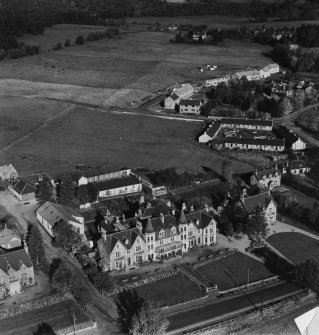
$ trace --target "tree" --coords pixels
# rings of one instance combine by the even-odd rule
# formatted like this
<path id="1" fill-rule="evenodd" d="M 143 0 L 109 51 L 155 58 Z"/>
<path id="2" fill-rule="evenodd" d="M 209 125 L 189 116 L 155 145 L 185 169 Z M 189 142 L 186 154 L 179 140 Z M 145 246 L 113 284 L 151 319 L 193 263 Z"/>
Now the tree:
<path id="1" fill-rule="evenodd" d="M 76 37 L 75 42 L 75 43 L 79 45 L 83 45 L 85 40 L 83 36 L 80 35 Z"/>
<path id="2" fill-rule="evenodd" d="M 66 39 L 64 45 L 66 47 L 72 46 L 71 45 L 71 40 L 70 39 Z"/>
<path id="3" fill-rule="evenodd" d="M 144 303 L 139 312 L 136 312 L 132 319 L 130 330 L 130 335 L 164 335 L 168 327 L 169 323 L 167 319 L 161 310 L 155 307 L 153 303 Z"/>
<path id="4" fill-rule="evenodd" d="M 75 197 L 75 189 L 71 176 L 67 174 L 60 176 L 60 179 L 58 187 L 59 198 L 59 202 L 64 205 L 72 205 L 72 203 Z"/>
<path id="5" fill-rule="evenodd" d="M 220 228 L 220 232 L 225 235 L 228 236 L 232 236 L 233 234 L 233 226 L 229 219 L 226 215 L 221 215 L 218 217 L 218 221 Z"/>
<path id="6" fill-rule="evenodd" d="M 222 175 L 225 180 L 227 183 L 231 183 L 232 181 L 233 170 L 232 163 L 229 161 L 224 161 L 222 167 Z"/>
<path id="7" fill-rule="evenodd" d="M 63 220 L 60 220 L 55 224 L 53 228 L 54 238 L 54 244 L 59 247 L 60 247 L 66 251 L 70 252 L 71 250 L 72 254 L 75 250 L 80 248 L 83 243 L 81 235 L 80 235 L 72 225 L 68 223 Z"/>
<path id="8" fill-rule="evenodd" d="M 102 293 L 106 293 L 110 291 L 114 288 L 114 282 L 112 278 L 108 272 L 100 272 L 96 277 L 94 283 L 97 289 Z"/>
<path id="9" fill-rule="evenodd" d="M 286 115 L 292 112 L 293 108 L 293 106 L 289 98 L 285 97 L 280 104 L 280 107 L 283 115 Z"/>
<path id="10" fill-rule="evenodd" d="M 294 280 L 295 280 L 304 287 L 310 288 L 316 292 L 317 293 L 319 293 L 319 263 L 317 259 L 313 259 L 309 260 L 305 260 L 307 261 L 296 266 L 294 270 L 293 275 Z"/>
<path id="11" fill-rule="evenodd" d="M 118 298 L 116 302 L 118 318 L 117 320 L 119 327 L 125 332 L 129 332 L 130 328 L 131 330 L 133 316 L 140 311 L 145 301 L 137 294 L 136 290 L 124 290 L 118 294 Z"/>
<path id="12" fill-rule="evenodd" d="M 33 335 L 53 335 L 57 334 L 55 333 L 50 325 L 44 322 L 41 323 L 37 325 L 37 328 L 34 332 L 33 330 Z"/>
<path id="13" fill-rule="evenodd" d="M 60 263 L 55 270 L 52 276 L 52 284 L 59 292 L 64 293 L 71 292 L 72 288 L 74 284 L 74 275 L 69 265 L 62 261 Z"/>
<path id="14" fill-rule="evenodd" d="M 257 205 L 254 210 L 249 220 L 249 224 L 247 228 L 248 229 L 247 234 L 251 236 L 254 239 L 258 241 L 267 236 L 268 232 L 268 224 L 265 216 L 264 209 L 262 205 Z"/>
<path id="15" fill-rule="evenodd" d="M 45 179 L 40 182 L 39 181 L 38 196 L 39 200 L 44 203 L 45 202 L 51 200 L 53 196 L 53 187 L 49 180 L 47 179 Z"/>
<path id="16" fill-rule="evenodd" d="M 29 234 L 28 235 L 28 242 L 29 254 L 31 258 L 33 264 L 36 269 L 39 269 L 46 270 L 48 263 L 47 265 L 47 260 L 45 256 L 45 252 L 41 233 L 37 225 L 35 224 L 30 224 L 28 227 Z"/>

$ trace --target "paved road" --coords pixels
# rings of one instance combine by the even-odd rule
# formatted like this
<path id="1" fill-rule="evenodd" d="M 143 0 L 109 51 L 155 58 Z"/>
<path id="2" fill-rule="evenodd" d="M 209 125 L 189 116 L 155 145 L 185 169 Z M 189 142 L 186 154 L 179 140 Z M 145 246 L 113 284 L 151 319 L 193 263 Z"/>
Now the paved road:
<path id="1" fill-rule="evenodd" d="M 89 309 L 94 316 L 98 324 L 100 334 L 107 335 L 120 332 L 119 331 L 115 324 L 114 320 L 116 317 L 116 310 L 114 305 L 108 298 L 100 296 L 100 294 L 90 282 L 82 270 L 77 260 L 74 259 L 52 245 L 51 238 L 42 227 L 40 224 L 39 226 L 43 239 L 45 248 L 46 256 L 50 261 L 54 258 L 58 257 L 70 265 L 85 282 L 92 295 L 92 301 Z M 0 191 L 0 204 L 11 214 L 16 217 L 20 228 L 22 232 L 26 232 L 29 223 L 33 223 L 37 224 L 35 213 L 35 209 L 39 206 L 35 205 L 23 205 L 10 193 L 6 191 Z"/>
<path id="2" fill-rule="evenodd" d="M 291 283 L 285 283 L 260 291 L 250 293 L 246 296 L 241 296 L 225 301 L 212 303 L 203 307 L 194 308 L 182 313 L 168 315 L 169 325 L 168 331 L 172 334 L 176 331 L 180 331 L 189 326 L 195 327 L 208 322 L 212 322 L 224 318 L 232 313 L 235 313 L 239 310 L 245 309 L 253 311 L 260 307 L 262 299 L 265 303 L 280 299 L 288 295 L 292 295 L 302 291 L 299 287 Z"/>

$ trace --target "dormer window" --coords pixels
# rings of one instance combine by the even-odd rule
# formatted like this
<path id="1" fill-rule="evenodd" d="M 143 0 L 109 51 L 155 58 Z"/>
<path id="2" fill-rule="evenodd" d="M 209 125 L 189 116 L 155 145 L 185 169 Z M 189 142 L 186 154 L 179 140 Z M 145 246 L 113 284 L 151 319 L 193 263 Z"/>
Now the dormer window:
<path id="1" fill-rule="evenodd" d="M 176 234 L 176 228 L 174 227 L 172 227 L 170 232 L 172 236 L 173 235 Z"/>
<path id="2" fill-rule="evenodd" d="M 159 233 L 159 237 L 162 238 L 164 237 L 164 232 L 162 229 Z"/>

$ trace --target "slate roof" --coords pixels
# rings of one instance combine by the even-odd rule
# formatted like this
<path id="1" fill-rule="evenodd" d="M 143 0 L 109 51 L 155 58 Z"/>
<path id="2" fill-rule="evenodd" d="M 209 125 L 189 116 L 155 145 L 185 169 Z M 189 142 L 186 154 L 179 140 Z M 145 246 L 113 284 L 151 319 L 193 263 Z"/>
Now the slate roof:
<path id="1" fill-rule="evenodd" d="M 188 222 L 191 222 L 196 223 L 199 219 L 199 225 L 195 225 L 200 229 L 202 229 L 208 226 L 213 218 L 210 215 L 203 211 L 196 211 L 198 212 L 193 212 L 185 215 Z"/>
<path id="2" fill-rule="evenodd" d="M 273 125 L 273 121 L 257 119 L 253 119 L 237 118 L 227 118 L 225 117 L 220 120 L 221 124 L 229 124 L 248 125 L 267 126 L 271 126 Z"/>
<path id="3" fill-rule="evenodd" d="M 34 186 L 38 185 L 41 178 L 44 180 L 53 180 L 53 178 L 49 175 L 47 173 L 43 172 L 44 173 L 38 173 L 30 175 L 26 177 L 20 178 L 22 179 L 28 183 Z"/>
<path id="4" fill-rule="evenodd" d="M 187 99 L 183 99 L 180 101 L 180 105 L 187 106 L 199 106 L 201 105 L 201 101 L 197 99 L 195 100 Z"/>
<path id="5" fill-rule="evenodd" d="M 279 170 L 275 168 L 269 168 L 271 169 L 260 170 L 255 172 L 255 174 L 258 180 L 262 179 L 264 175 L 265 176 L 267 177 L 271 175 L 274 176 L 275 172 L 276 173 L 280 174 Z"/>
<path id="6" fill-rule="evenodd" d="M 33 193 L 34 193 L 37 191 L 37 187 L 34 186 L 30 184 L 24 180 L 22 179 L 20 179 L 12 183 L 12 189 L 19 194 L 22 195 Z"/>
<path id="7" fill-rule="evenodd" d="M 55 223 L 61 220 L 68 221 L 76 221 L 76 220 L 73 216 L 81 217 L 80 216 L 82 215 L 79 214 L 74 210 L 70 207 L 58 204 L 53 203 L 49 201 L 47 201 L 40 207 L 35 211 L 42 216 L 52 227 Z"/>
<path id="8" fill-rule="evenodd" d="M 158 201 L 155 204 L 150 207 L 146 207 L 143 212 L 142 215 L 143 218 L 152 217 L 150 218 L 159 217 L 161 213 L 164 215 L 170 214 L 169 213 L 171 208 L 162 202 Z"/>
<path id="9" fill-rule="evenodd" d="M 4 246 L 8 244 L 9 244 L 12 239 L 17 239 L 20 241 L 15 241 L 15 242 L 12 246 L 12 248 L 17 247 L 21 245 L 21 241 L 19 236 L 17 236 L 15 232 L 13 230 L 9 229 L 5 226 L 5 228 L 1 231 L 0 232 L 0 246 Z"/>
<path id="10" fill-rule="evenodd" d="M 218 131 L 219 131 L 220 127 L 220 123 L 218 121 L 214 121 L 216 122 L 212 123 L 211 128 L 210 126 L 206 132 L 206 134 L 212 138 L 213 138 Z"/>
<path id="11" fill-rule="evenodd" d="M 139 184 L 141 183 L 138 178 L 137 178 L 134 176 L 128 176 L 130 177 L 125 177 L 113 179 L 111 179 L 99 182 L 94 183 L 98 191 L 102 191 L 114 189 L 122 187 L 124 187 Z"/>
<path id="12" fill-rule="evenodd" d="M 228 137 L 225 141 L 225 143 L 244 144 L 251 145 L 270 146 L 284 146 L 285 144 L 284 140 L 280 139 L 268 139 L 248 138 L 244 138 L 232 137 Z"/>
<path id="13" fill-rule="evenodd" d="M 23 248 L 17 250 L 8 252 L 4 254 L 0 255 L 0 268 L 7 274 L 10 267 L 16 271 L 19 271 L 22 264 L 22 263 L 27 267 L 32 267 L 33 265 L 30 258 L 29 253 Z"/>
<path id="14" fill-rule="evenodd" d="M 289 162 L 289 168 L 295 170 L 293 169 L 298 169 L 305 168 L 309 167 L 309 163 L 308 165 L 307 162 L 300 160 L 296 160 Z"/>
<path id="15" fill-rule="evenodd" d="M 262 205 L 265 208 L 267 208 L 270 202 L 274 202 L 276 206 L 276 204 L 272 196 L 267 192 L 256 195 L 245 198 L 244 197 L 244 201 L 242 203 L 244 208 L 246 209 L 247 213 L 252 213 L 254 210 L 258 205 Z"/>
<path id="16" fill-rule="evenodd" d="M 105 239 L 101 238 L 98 242 L 99 249 L 101 254 L 102 253 L 105 257 L 105 253 L 109 255 L 111 254 L 115 246 L 118 241 L 127 249 L 131 249 L 131 248 L 135 241 L 137 237 L 143 238 L 140 234 L 139 229 L 137 228 L 131 228 L 133 229 L 129 229 L 118 232 L 113 233 L 105 236 Z"/>

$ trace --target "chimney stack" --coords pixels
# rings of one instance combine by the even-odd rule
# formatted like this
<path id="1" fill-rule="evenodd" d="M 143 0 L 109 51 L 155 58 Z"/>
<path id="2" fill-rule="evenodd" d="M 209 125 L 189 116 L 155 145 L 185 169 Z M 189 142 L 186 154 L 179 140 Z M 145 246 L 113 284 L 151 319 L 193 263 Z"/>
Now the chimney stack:
<path id="1" fill-rule="evenodd" d="M 186 204 L 184 202 L 182 205 L 182 211 L 185 211 L 186 209 Z"/>
<path id="2" fill-rule="evenodd" d="M 141 195 L 139 200 L 139 204 L 141 204 L 145 202 L 144 195 Z"/>
<path id="3" fill-rule="evenodd" d="M 164 217 L 163 213 L 160 213 L 160 219 L 163 224 L 164 222 Z"/>
<path id="4" fill-rule="evenodd" d="M 205 202 L 205 207 L 204 207 L 206 212 L 208 213 L 209 209 L 207 204 Z"/>

